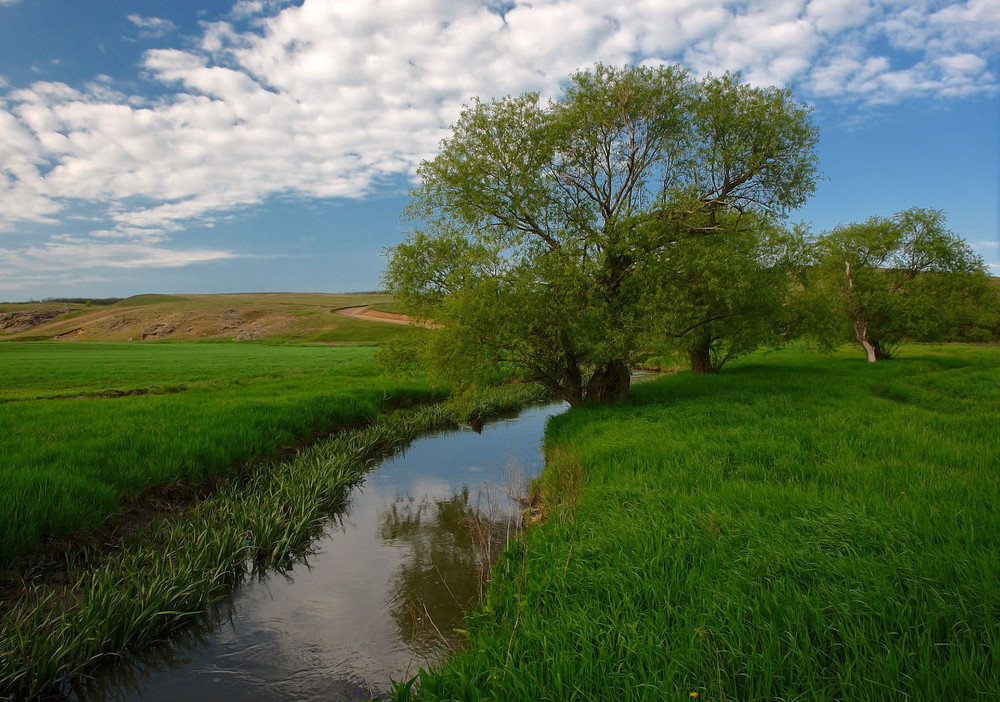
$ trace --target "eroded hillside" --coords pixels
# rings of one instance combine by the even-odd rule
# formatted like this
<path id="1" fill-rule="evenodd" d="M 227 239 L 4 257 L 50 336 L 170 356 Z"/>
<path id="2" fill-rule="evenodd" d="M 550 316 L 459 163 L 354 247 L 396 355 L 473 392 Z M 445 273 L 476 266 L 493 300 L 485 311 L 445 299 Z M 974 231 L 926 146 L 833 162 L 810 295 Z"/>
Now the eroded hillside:
<path id="1" fill-rule="evenodd" d="M 336 314 L 336 310 L 347 307 L 375 306 L 374 314 L 391 307 L 392 297 L 381 294 L 317 294 L 270 293 L 264 294 L 192 295 L 141 295 L 106 305 L 70 304 L 57 302 L 0 304 L 0 340 L 54 340 L 139 342 L 226 339 L 241 341 L 257 340 L 340 343 L 377 342 L 400 332 L 398 327 L 378 323 L 377 319 L 367 315 L 348 317 Z"/>

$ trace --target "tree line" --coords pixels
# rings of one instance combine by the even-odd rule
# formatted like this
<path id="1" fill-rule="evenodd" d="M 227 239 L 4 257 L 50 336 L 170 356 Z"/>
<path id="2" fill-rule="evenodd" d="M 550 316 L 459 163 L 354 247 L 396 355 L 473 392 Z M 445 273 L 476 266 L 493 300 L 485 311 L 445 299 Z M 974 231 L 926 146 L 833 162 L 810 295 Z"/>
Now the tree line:
<path id="1" fill-rule="evenodd" d="M 817 236 L 786 218 L 812 194 L 819 171 L 815 149 L 819 135 L 806 105 L 796 102 L 788 89 L 752 87 L 732 73 L 698 79 L 679 67 L 599 66 L 574 74 L 560 96 L 544 103 L 536 92 L 469 104 L 434 158 L 423 162 L 407 214 L 416 228 L 389 253 L 384 282 L 406 313 L 434 324 L 419 331 L 420 341 L 388 353 L 421 357 L 422 365 L 458 384 L 475 384 L 513 375 L 541 384 L 573 405 L 617 399 L 628 393 L 631 366 L 642 356 L 670 350 L 685 352 L 695 373 L 715 373 L 729 360 L 758 348 L 804 338 L 828 347 L 852 337 L 872 361 L 889 358 L 902 340 L 989 340 L 1000 334 L 1000 294 L 972 249 L 948 227 L 941 211 L 918 208 L 839 227 Z"/>

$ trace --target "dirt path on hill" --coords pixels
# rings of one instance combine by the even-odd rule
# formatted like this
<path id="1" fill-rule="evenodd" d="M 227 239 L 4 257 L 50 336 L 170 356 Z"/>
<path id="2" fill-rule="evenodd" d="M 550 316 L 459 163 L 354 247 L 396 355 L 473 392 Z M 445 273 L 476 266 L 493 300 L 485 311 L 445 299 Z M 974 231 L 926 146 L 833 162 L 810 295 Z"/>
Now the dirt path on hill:
<path id="1" fill-rule="evenodd" d="M 403 325 L 410 324 L 412 320 L 408 316 L 396 313 L 371 310 L 369 305 L 347 307 L 330 310 L 335 314 L 347 317 L 369 321 Z"/>

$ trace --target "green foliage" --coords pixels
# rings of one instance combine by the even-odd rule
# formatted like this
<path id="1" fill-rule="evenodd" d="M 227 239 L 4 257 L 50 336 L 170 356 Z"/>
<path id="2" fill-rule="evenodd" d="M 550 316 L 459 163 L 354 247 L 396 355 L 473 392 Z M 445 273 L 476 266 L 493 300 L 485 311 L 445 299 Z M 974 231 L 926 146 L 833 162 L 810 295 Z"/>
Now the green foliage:
<path id="1" fill-rule="evenodd" d="M 967 338 L 972 330 L 996 323 L 998 305 L 997 296 L 984 272 L 983 263 L 963 239 L 948 229 L 942 211 L 913 208 L 898 213 L 891 218 L 873 217 L 864 222 L 838 227 L 822 236 L 817 243 L 817 293 L 832 302 L 831 313 L 845 320 L 844 335 L 850 334 L 865 348 L 869 362 L 891 357 L 896 347 L 904 340 L 930 341 L 950 337 Z"/>
<path id="2" fill-rule="evenodd" d="M 709 378 L 682 373 L 637 386 L 626 403 L 572 410 L 548 423 L 544 480 L 561 490 L 561 505 L 576 507 L 528 530 L 526 538 L 513 544 L 495 567 L 487 599 L 467 619 L 469 646 L 398 692 L 401 700 L 678 700 L 696 692 L 701 700 L 991 699 L 1000 688 L 1000 559 L 996 557 L 1000 407 L 1000 351 L 994 347 L 901 347 L 898 362 L 870 367 L 846 351 L 818 358 L 790 349 L 735 362 L 727 374 Z M 567 456 L 582 467 L 582 485 L 565 479 Z"/>
<path id="3" fill-rule="evenodd" d="M 793 290 L 794 275 L 802 265 L 806 239 L 802 227 L 785 228 L 772 218 L 748 214 L 726 213 L 715 216 L 715 228 L 710 235 L 682 239 L 658 262 L 649 298 L 656 306 L 651 329 L 689 357 L 694 373 L 716 373 L 726 362 L 766 345 L 778 346 L 795 334 L 796 326 L 789 303 Z"/>
<path id="4" fill-rule="evenodd" d="M 66 303 L 79 304 L 89 306 L 93 305 L 98 306 L 109 306 L 121 302 L 123 298 L 113 298 L 44 298 L 41 302 L 50 303 Z"/>
<path id="5" fill-rule="evenodd" d="M 7 564 L 46 538 L 63 537 L 116 519 L 123 501 L 175 482 L 201 483 L 236 470 L 247 461 L 271 456 L 311 435 L 327 431 L 333 426 L 369 420 L 386 407 L 434 397 L 421 375 L 407 374 L 394 379 L 376 370 L 370 348 L 271 346 L 210 343 L 188 344 L 98 344 L 12 343 L 0 345 L 0 365 L 4 370 L 4 384 L 0 394 L 0 433 L 4 437 L 0 461 L 0 564 Z"/>
<path id="6" fill-rule="evenodd" d="M 814 187 L 816 132 L 804 107 L 795 103 L 787 90 L 751 88 L 733 74 L 696 80 L 679 67 L 598 67 L 575 74 L 559 99 L 542 106 L 536 93 L 471 104 L 463 112 L 437 157 L 420 166 L 421 185 L 414 193 L 409 215 L 423 226 L 390 252 L 385 282 L 405 312 L 438 324 L 426 334 L 431 364 L 456 384 L 478 383 L 501 369 L 540 383 L 573 404 L 621 398 L 628 391 L 628 367 L 648 344 L 659 311 L 649 300 L 660 274 L 671 269 L 660 265 L 681 239 L 699 237 L 714 241 L 717 223 L 742 210 L 762 221 L 798 206 Z"/>

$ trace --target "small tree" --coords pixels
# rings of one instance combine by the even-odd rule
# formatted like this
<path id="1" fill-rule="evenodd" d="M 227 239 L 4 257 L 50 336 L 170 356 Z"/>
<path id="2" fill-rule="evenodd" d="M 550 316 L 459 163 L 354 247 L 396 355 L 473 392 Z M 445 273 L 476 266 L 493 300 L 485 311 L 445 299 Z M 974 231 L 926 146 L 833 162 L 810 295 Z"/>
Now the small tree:
<path id="1" fill-rule="evenodd" d="M 536 93 L 472 104 L 464 110 L 437 157 L 422 164 L 409 215 L 424 226 L 390 252 L 385 282 L 409 314 L 435 320 L 440 326 L 429 333 L 430 363 L 459 382 L 475 382 L 503 368 L 544 385 L 574 405 L 588 400 L 605 401 L 624 396 L 629 389 L 629 366 L 640 348 L 646 347 L 654 320 L 648 299 L 653 273 L 662 253 L 686 237 L 711 237 L 719 230 L 717 221 L 731 211 L 781 213 L 802 203 L 814 186 L 816 133 L 806 108 L 794 102 L 788 90 L 751 88 L 731 74 L 697 81 L 679 67 L 599 67 L 575 74 L 559 99 L 542 106 Z"/>
<path id="2" fill-rule="evenodd" d="M 911 208 L 889 218 L 873 217 L 864 222 L 838 227 L 823 235 L 816 244 L 822 285 L 850 325 L 852 335 L 865 350 L 869 362 L 890 358 L 900 342 L 907 338 L 922 340 L 934 337 L 951 313 L 945 308 L 962 298 L 960 292 L 979 286 L 985 276 L 982 259 L 973 252 L 966 242 L 946 227 L 943 212 L 931 209 Z"/>

